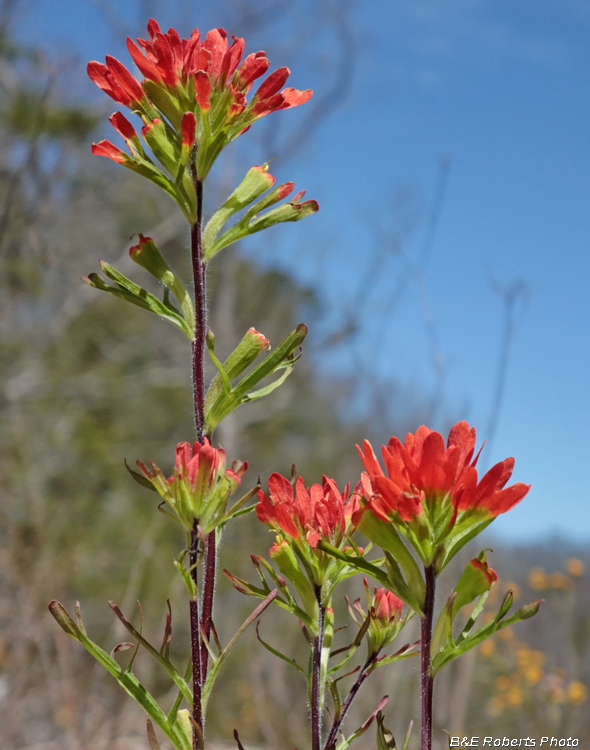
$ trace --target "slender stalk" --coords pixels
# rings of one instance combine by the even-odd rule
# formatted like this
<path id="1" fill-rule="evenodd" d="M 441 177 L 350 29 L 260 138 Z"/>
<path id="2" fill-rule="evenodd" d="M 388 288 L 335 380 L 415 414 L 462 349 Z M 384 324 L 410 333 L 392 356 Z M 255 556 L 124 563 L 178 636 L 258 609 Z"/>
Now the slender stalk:
<path id="1" fill-rule="evenodd" d="M 203 637 L 203 641 L 201 644 L 201 654 L 200 658 L 202 683 L 204 684 L 206 680 L 208 672 L 208 663 L 209 653 L 204 641 L 209 639 L 211 628 L 211 621 L 213 610 L 213 604 L 215 591 L 216 569 L 216 532 L 214 530 L 208 534 L 206 542 L 204 584 L 202 603 L 201 626 Z"/>
<path id="2" fill-rule="evenodd" d="M 205 394 L 204 371 L 204 358 L 207 329 L 205 266 L 202 259 L 202 214 L 203 184 L 196 176 L 193 169 L 193 175 L 198 204 L 196 221 L 191 228 L 191 248 L 195 302 L 195 338 L 192 344 L 192 366 L 193 388 L 195 423 L 198 441 L 203 444 L 204 438 L 204 406 Z"/>
<path id="3" fill-rule="evenodd" d="M 311 715 L 312 733 L 312 750 L 320 750 L 321 746 L 321 729 L 322 709 L 320 700 L 321 690 L 321 659 L 324 635 L 325 610 L 322 606 L 320 589 L 316 586 L 316 594 L 318 602 L 318 623 L 319 633 L 317 637 L 313 639 L 312 670 Z"/>
<path id="4" fill-rule="evenodd" d="M 432 740 L 433 687 L 433 678 L 430 671 L 431 663 L 430 655 L 435 594 L 435 577 L 433 565 L 425 567 L 425 582 L 426 588 L 425 597 L 424 616 L 421 621 L 421 677 L 422 711 L 421 750 L 431 750 Z"/>
<path id="5" fill-rule="evenodd" d="M 195 301 L 195 338 L 192 344 L 192 374 L 195 424 L 198 443 L 204 443 L 204 404 L 205 398 L 204 359 L 207 329 L 206 288 L 205 265 L 203 261 L 202 238 L 202 222 L 203 182 L 197 178 L 194 156 L 191 160 L 191 170 L 197 198 L 197 219 L 191 227 L 191 252 Z M 206 566 L 203 589 L 208 602 L 206 611 L 199 615 L 199 600 L 190 600 L 190 611 L 193 697 L 192 715 L 194 720 L 203 733 L 204 727 L 204 719 L 202 707 L 202 693 L 206 672 L 206 663 L 203 671 L 201 660 L 202 639 L 200 630 L 203 623 L 208 630 L 213 607 L 214 569 L 213 564 L 213 581 L 209 580 L 209 567 Z M 190 558 L 192 578 L 197 585 L 197 554 L 200 541 L 196 521 L 191 536 Z M 199 732 L 193 730 L 193 750 L 199 750 Z"/>
<path id="6" fill-rule="evenodd" d="M 202 703 L 202 686 L 200 656 L 200 623 L 198 599 L 191 599 L 189 605 L 191 633 L 192 680 L 193 698 L 193 706 L 192 715 L 193 719 L 199 727 L 203 728 Z M 199 537 L 196 520 L 191 534 L 189 554 L 189 560 L 191 571 L 191 576 L 195 584 L 198 585 L 197 566 L 197 559 L 199 543 Z M 198 750 L 198 733 L 193 731 L 193 750 Z"/>
<path id="7" fill-rule="evenodd" d="M 378 653 L 371 655 L 361 670 L 354 684 L 351 688 L 341 708 L 340 717 L 334 719 L 332 726 L 325 745 L 325 750 L 329 750 L 335 743 L 337 734 L 346 715 L 354 699 L 358 693 L 363 683 L 369 675 L 369 669 L 377 657 Z"/>

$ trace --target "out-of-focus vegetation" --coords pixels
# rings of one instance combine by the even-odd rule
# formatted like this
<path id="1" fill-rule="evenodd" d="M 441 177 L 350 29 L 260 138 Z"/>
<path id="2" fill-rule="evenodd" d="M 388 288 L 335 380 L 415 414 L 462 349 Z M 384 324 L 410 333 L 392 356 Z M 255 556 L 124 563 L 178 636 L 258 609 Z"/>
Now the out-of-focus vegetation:
<path id="1" fill-rule="evenodd" d="M 107 748 L 117 750 L 145 747 L 144 718 L 82 649 L 59 630 L 47 611 L 47 601 L 57 597 L 69 606 L 79 598 L 88 630 L 108 650 L 125 637 L 106 602 L 113 598 L 130 617 L 141 599 L 147 635 L 156 639 L 163 626 L 167 597 L 173 606 L 173 652 L 185 654 L 188 643 L 184 594 L 171 562 L 184 540 L 174 526 L 156 511 L 154 496 L 133 484 L 122 463 L 140 457 L 170 468 L 176 443 L 193 435 L 189 355 L 184 338 L 153 317 L 85 287 L 77 278 L 96 269 L 99 256 L 127 271 L 127 238 L 135 231 L 151 234 L 182 276 L 189 280 L 186 226 L 167 199 L 130 173 L 89 155 L 89 138 L 102 114 L 64 97 L 60 72 L 36 50 L 22 49 L 3 34 L 0 46 L 0 406 L 0 480 L 2 488 L 0 541 L 0 744 L 3 750 Z M 497 587 L 511 587 L 528 602 L 531 589 L 548 600 L 540 616 L 455 663 L 439 679 L 436 724 L 456 734 L 507 736 L 586 736 L 590 731 L 588 711 L 590 613 L 587 557 L 571 559 L 568 549 L 505 550 L 500 561 L 489 558 L 502 577 Z M 216 436 L 229 455 L 250 461 L 246 485 L 277 470 L 287 474 L 293 461 L 310 482 L 325 472 L 342 482 L 356 479 L 360 469 L 353 445 L 363 437 L 405 432 L 422 421 L 418 408 L 385 428 L 377 409 L 353 421 L 346 408 L 356 385 L 353 378 L 318 379 L 308 347 L 292 378 L 269 400 L 236 413 Z M 228 743 L 235 726 L 246 743 L 288 748 L 306 746 L 306 696 L 301 678 L 261 648 L 250 632 L 236 649 L 215 693 L 208 735 Z M 321 299 L 289 278 L 228 252 L 213 266 L 210 293 L 211 322 L 220 352 L 229 351 L 250 325 L 277 342 L 302 319 L 312 327 L 322 319 Z M 410 718 L 418 718 L 417 661 L 411 659 L 371 677 L 350 716 L 350 726 L 362 723 L 384 693 L 390 696 L 385 723 L 402 736 Z M 220 551 L 221 566 L 252 579 L 249 552 L 265 553 L 270 541 L 265 528 L 250 516 L 229 527 Z M 222 577 L 216 608 L 224 617 L 216 624 L 223 640 L 252 609 L 252 600 L 239 596 Z M 272 642 L 279 630 L 282 650 L 295 656 L 305 650 L 298 627 L 281 612 L 264 614 L 260 633 Z M 159 697 L 167 687 L 164 676 L 145 659 L 136 666 Z M 351 597 L 362 595 L 360 580 L 351 584 Z M 374 747 L 372 731 L 359 744 Z M 343 601 L 336 616 L 348 621 Z"/>

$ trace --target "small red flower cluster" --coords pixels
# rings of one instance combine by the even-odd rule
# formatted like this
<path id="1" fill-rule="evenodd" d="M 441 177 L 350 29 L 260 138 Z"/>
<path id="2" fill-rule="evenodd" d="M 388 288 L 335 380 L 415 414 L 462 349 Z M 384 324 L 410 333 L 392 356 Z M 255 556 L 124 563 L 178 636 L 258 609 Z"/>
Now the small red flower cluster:
<path id="1" fill-rule="evenodd" d="M 323 539 L 335 546 L 339 546 L 350 523 L 351 516 L 358 506 L 356 496 L 348 498 L 348 485 L 341 495 L 334 481 L 324 476 L 322 485 L 315 484 L 306 490 L 302 477 L 298 478 L 294 488 L 289 480 L 274 472 L 269 479 L 270 499 L 261 489 L 258 493 L 259 502 L 256 508 L 258 519 L 280 533 L 286 534 L 296 541 L 304 539 L 313 549 L 317 548 L 318 540 Z"/>
<path id="2" fill-rule="evenodd" d="M 139 459 L 137 464 L 145 478 L 149 480 L 175 513 L 178 519 L 188 531 L 193 531 L 195 520 L 207 532 L 213 529 L 223 518 L 229 496 L 237 489 L 248 466 L 247 462 L 234 461 L 231 468 L 226 469 L 226 455 L 224 450 L 213 448 L 206 437 L 203 444 L 196 442 L 192 445 L 186 441 L 177 444 L 175 459 L 175 467 L 171 476 L 165 480 L 162 470 L 152 461 L 152 471 Z"/>

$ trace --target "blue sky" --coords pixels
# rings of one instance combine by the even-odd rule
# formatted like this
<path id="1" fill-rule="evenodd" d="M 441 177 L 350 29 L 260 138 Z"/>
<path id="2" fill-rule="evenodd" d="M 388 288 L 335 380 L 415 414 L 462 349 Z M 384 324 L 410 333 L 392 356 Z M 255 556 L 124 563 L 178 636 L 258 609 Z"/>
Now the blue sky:
<path id="1" fill-rule="evenodd" d="M 306 222 L 267 261 L 294 268 L 302 280 L 316 286 L 326 309 L 342 309 L 342 299 L 357 300 L 359 279 L 367 269 L 381 235 L 398 237 L 406 262 L 414 263 L 421 254 L 441 156 L 450 158 L 445 198 L 422 282 L 445 366 L 445 413 L 468 418 L 485 438 L 502 334 L 502 304 L 491 282 L 504 286 L 522 279 L 528 298 L 520 304 L 499 424 L 487 463 L 516 455 L 515 479 L 534 485 L 523 504 L 495 522 L 495 531 L 506 538 L 528 540 L 556 533 L 581 541 L 590 537 L 590 504 L 584 479 L 588 458 L 586 435 L 589 418 L 590 227 L 588 222 L 590 199 L 590 4 L 573 0 L 507 1 L 459 0 L 375 0 L 354 6 L 352 16 L 357 55 L 349 95 L 296 160 L 272 170 L 280 180 L 293 179 L 321 202 L 321 213 Z M 390 253 L 380 272 L 368 278 L 363 292 L 375 309 L 363 318 L 362 345 L 356 352 L 375 364 L 379 377 L 393 377 L 429 392 L 435 384 L 420 288 L 412 278 L 390 321 L 383 316 L 404 265 L 399 254 Z M 73 51 L 84 61 L 111 53 L 129 60 L 92 0 L 26 0 L 22 19 L 13 29 L 23 41 L 43 43 L 53 56 Z M 179 0 L 157 14 L 162 25 L 198 22 L 202 26 L 226 23 L 229 3 L 203 4 L 198 19 Z M 139 16 L 137 1 L 117 4 L 116 20 L 135 24 Z M 350 348 L 330 353 L 337 368 L 352 367 Z M 80 78 L 80 96 L 95 96 L 90 84 Z M 320 94 L 324 83 L 318 68 L 311 83 Z M 304 89 L 309 84 L 294 70 L 294 85 Z"/>

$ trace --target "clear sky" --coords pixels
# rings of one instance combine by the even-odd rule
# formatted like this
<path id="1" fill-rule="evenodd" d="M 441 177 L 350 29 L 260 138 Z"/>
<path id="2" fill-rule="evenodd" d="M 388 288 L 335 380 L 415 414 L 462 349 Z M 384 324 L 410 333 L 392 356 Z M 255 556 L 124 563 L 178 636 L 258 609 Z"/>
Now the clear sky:
<path id="1" fill-rule="evenodd" d="M 352 10 L 356 57 L 348 99 L 320 128 L 312 144 L 277 177 L 294 180 L 320 201 L 321 211 L 296 235 L 313 249 L 298 255 L 297 273 L 303 281 L 316 285 L 327 308 L 342 308 L 342 299 L 370 298 L 376 311 L 364 317 L 361 352 L 383 378 L 389 374 L 429 391 L 436 385 L 423 309 L 426 299 L 445 372 L 445 412 L 468 418 L 485 438 L 501 342 L 503 306 L 492 286 L 522 283 L 527 293 L 517 300 L 515 333 L 507 373 L 505 396 L 489 461 L 516 455 L 515 480 L 533 483 L 532 491 L 519 508 L 495 522 L 495 531 L 508 538 L 527 540 L 556 533 L 578 540 L 590 539 L 590 500 L 584 478 L 588 466 L 587 425 L 589 421 L 590 223 L 590 4 L 581 0 L 375 0 L 359 2 Z M 77 51 L 82 62 L 111 52 L 130 62 L 93 0 L 25 0 L 23 20 L 12 28 L 21 40 L 43 44 L 53 56 Z M 451 159 L 443 202 L 421 288 L 413 276 L 398 301 L 395 289 L 405 262 L 416 263 L 423 251 L 441 156 Z M 153 2 L 162 26 L 181 23 L 226 24 L 230 2 L 194 3 L 189 13 L 181 2 Z M 372 273 L 369 264 L 381 236 L 397 238 L 399 252 L 389 251 L 378 273 Z M 101 4 L 117 9 L 112 18 L 136 24 L 139 12 L 138 1 Z M 286 243 L 272 261 L 292 268 L 294 245 Z M 349 350 L 333 353 L 337 367 L 350 367 Z M 94 96 L 91 83 L 82 83 L 80 96 Z M 309 83 L 294 71 L 294 85 L 305 89 Z M 321 93 L 322 77 L 318 69 L 311 84 Z M 395 294 L 395 315 L 387 314 Z"/>

